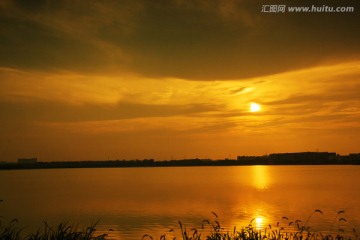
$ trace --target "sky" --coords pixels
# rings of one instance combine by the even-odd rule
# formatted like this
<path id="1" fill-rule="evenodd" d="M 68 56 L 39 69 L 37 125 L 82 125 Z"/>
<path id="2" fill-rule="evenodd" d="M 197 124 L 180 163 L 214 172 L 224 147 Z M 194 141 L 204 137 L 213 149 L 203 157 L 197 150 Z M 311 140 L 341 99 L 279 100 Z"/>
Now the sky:
<path id="1" fill-rule="evenodd" d="M 39 161 L 61 161 L 135 159 L 150 159 L 161 160 L 197 158 L 224 159 L 244 155 L 260 155 L 283 152 L 322 151 L 336 152 L 343 155 L 360 152 L 360 57 L 359 0 L 287 0 L 101 0 L 86 1 L 82 0 L 0 0 L 0 161 L 15 161 L 19 158 L 37 157 Z M 270 6 L 304 6 L 354 7 L 354 12 L 263 12 Z"/>

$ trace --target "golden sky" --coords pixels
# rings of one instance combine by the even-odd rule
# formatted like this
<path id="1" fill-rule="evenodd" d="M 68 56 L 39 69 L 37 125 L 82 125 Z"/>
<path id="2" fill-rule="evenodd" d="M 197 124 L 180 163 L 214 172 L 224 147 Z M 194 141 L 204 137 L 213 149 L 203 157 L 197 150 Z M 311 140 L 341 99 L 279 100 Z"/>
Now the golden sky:
<path id="1" fill-rule="evenodd" d="M 38 157 L 40 161 L 121 159 L 136 159 L 233 158 L 239 155 L 261 155 L 276 152 L 313 151 L 331 151 L 344 154 L 360 151 L 360 41 L 358 0 L 298 1 L 272 0 L 271 4 L 303 5 L 355 6 L 355 13 L 261 13 L 262 5 L 270 2 L 259 0 L 178 0 L 150 1 L 144 0 L 114 1 L 46 0 L 40 1 L 0 0 L 0 161 L 12 161 L 24 157 Z M 251 111 L 250 105 L 256 106 L 259 111 Z"/>

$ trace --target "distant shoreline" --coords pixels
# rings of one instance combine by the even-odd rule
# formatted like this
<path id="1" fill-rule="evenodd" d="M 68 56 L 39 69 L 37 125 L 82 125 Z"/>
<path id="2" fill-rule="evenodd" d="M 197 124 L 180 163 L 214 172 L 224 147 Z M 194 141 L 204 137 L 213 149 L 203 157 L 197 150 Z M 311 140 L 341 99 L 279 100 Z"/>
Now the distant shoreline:
<path id="1" fill-rule="evenodd" d="M 2 162 L 0 165 L 0 170 L 34 169 L 46 169 L 69 168 L 124 168 L 147 167 L 180 167 L 203 166 L 242 166 L 265 165 L 360 165 L 360 154 L 351 154 L 346 156 L 342 156 L 335 153 L 323 152 L 303 152 L 299 153 L 280 153 L 261 156 L 238 156 L 237 159 L 225 159 L 221 160 L 201 159 L 166 160 L 160 161 L 155 161 L 154 159 L 134 160 L 118 160 L 78 161 L 38 162 L 36 158 L 28 159 L 32 161 L 27 161 L 23 159 L 19 159 L 17 163 Z"/>

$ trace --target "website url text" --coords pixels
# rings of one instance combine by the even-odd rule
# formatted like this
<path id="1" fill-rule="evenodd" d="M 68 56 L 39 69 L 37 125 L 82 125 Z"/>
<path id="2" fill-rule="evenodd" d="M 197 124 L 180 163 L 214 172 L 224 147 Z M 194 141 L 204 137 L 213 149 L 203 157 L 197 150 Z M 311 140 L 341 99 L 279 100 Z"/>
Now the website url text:
<path id="1" fill-rule="evenodd" d="M 276 5 L 262 5 L 262 7 L 261 12 L 266 13 L 283 13 L 287 12 L 294 13 L 345 13 L 354 12 L 355 8 L 351 6 L 347 6 L 337 7 L 322 5 L 323 6 L 318 6 L 312 5 L 311 7 L 309 6 L 296 6 Z"/>

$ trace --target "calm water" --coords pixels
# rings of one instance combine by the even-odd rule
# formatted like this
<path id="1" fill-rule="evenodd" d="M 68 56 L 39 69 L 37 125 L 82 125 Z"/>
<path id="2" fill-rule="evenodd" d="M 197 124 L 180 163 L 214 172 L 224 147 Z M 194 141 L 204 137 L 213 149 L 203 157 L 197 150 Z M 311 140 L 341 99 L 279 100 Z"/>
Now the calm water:
<path id="1" fill-rule="evenodd" d="M 253 225 L 262 229 L 270 224 L 274 226 L 280 220 L 280 225 L 287 226 L 288 222 L 299 219 L 304 222 L 318 208 L 325 214 L 315 213 L 308 222 L 314 230 L 329 231 L 339 210 L 345 210 L 345 214 L 340 215 L 348 221 L 340 226 L 350 233 L 354 227 L 360 231 L 360 166 L 247 166 L 245 167 L 197 167 L 151 168 L 77 169 L 33 170 L 0 171 L 0 200 L 0 214 L 4 223 L 14 218 L 20 219 L 18 224 L 29 230 L 41 227 L 43 219 L 52 224 L 67 221 L 84 226 L 100 220 L 97 229 L 106 232 L 110 228 L 114 230 L 109 233 L 111 239 L 141 239 L 144 234 L 150 234 L 157 238 L 163 234 L 173 235 L 168 231 L 173 227 L 177 233 L 178 219 L 189 228 L 201 228 L 201 224 L 204 219 L 215 220 L 212 211 L 218 213 L 221 226 L 230 228 L 245 226 L 255 217 Z M 337 220 L 334 229 L 338 229 Z M 289 221 L 281 218 L 287 216 Z"/>

